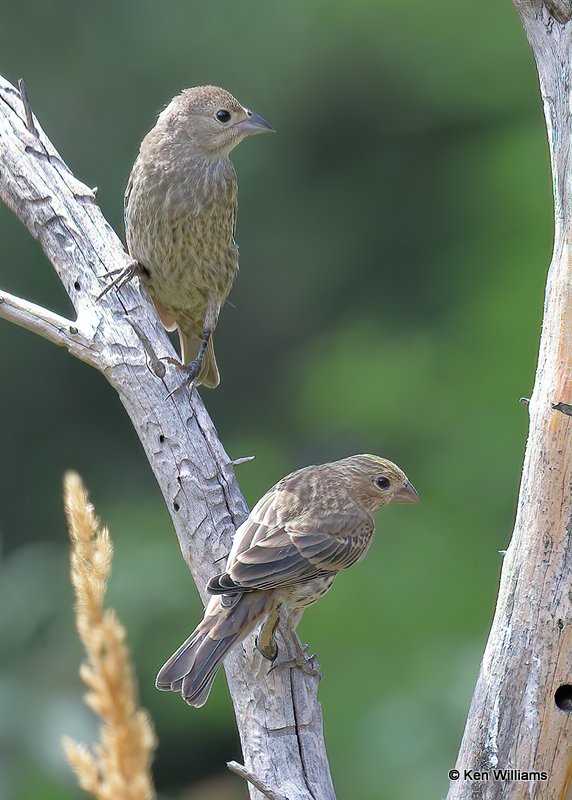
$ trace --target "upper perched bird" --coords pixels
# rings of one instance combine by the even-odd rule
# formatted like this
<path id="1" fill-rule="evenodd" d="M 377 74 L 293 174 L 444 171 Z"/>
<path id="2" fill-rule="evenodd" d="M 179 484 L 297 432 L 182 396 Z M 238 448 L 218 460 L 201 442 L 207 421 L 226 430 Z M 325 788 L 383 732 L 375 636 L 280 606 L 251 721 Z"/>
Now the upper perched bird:
<path id="1" fill-rule="evenodd" d="M 234 239 L 237 213 L 237 179 L 229 154 L 240 141 L 250 135 L 274 131 L 269 123 L 246 108 L 227 91 L 212 85 L 186 89 L 173 99 L 159 116 L 156 125 L 144 138 L 130 176 L 125 196 L 125 222 L 128 251 L 140 267 L 139 271 L 166 329 L 179 331 L 183 365 L 189 365 L 188 382 L 214 387 L 220 382 L 212 338 L 221 307 L 228 295 L 238 268 L 238 249 Z"/>
<path id="2" fill-rule="evenodd" d="M 203 620 L 161 669 L 156 680 L 157 689 L 179 691 L 188 704 L 198 707 L 206 702 L 216 673 L 228 651 L 263 621 L 256 644 L 263 656 L 274 662 L 278 654 L 274 634 L 279 619 L 280 608 L 284 605 L 289 612 L 288 623 L 296 653 L 294 660 L 280 662 L 278 666 L 297 666 L 308 672 L 314 672 L 294 632 L 305 609 L 329 589 L 339 571 L 352 565 L 365 555 L 374 533 L 373 513 L 390 502 L 411 503 L 420 501 L 418 494 L 401 469 L 391 462 L 374 455 L 356 455 L 336 462 L 306 467 L 283 478 L 265 494 L 236 532 L 224 572 L 209 580 L 207 591 L 213 595 L 207 606 Z"/>

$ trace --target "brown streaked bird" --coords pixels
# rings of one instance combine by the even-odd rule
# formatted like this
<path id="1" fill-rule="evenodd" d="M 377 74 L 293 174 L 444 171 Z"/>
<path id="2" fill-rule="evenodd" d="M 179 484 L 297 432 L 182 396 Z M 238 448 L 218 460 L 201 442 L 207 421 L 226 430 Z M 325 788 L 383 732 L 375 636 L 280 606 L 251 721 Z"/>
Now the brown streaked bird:
<path id="1" fill-rule="evenodd" d="M 124 283 L 137 270 L 150 294 L 165 329 L 179 332 L 182 365 L 189 370 L 185 384 L 200 384 L 215 388 L 220 380 L 213 345 L 213 335 L 221 308 L 229 293 L 238 269 L 238 249 L 234 239 L 237 213 L 237 178 L 229 154 L 245 137 L 274 130 L 269 123 L 245 107 L 228 92 L 219 87 L 203 86 L 185 90 L 173 99 L 159 116 L 156 125 L 144 138 L 130 176 L 125 196 L 125 221 L 128 250 L 136 263 L 114 283 Z"/>
<path id="2" fill-rule="evenodd" d="M 366 553 L 374 533 L 374 513 L 389 502 L 414 503 L 420 501 L 417 492 L 402 470 L 390 461 L 374 455 L 356 455 L 336 462 L 306 467 L 283 478 L 262 497 L 236 532 L 224 572 L 209 580 L 207 590 L 212 596 L 206 608 L 203 620 L 161 669 L 156 680 L 157 689 L 179 691 L 188 704 L 199 707 L 207 701 L 217 671 L 229 650 L 262 623 L 256 643 L 262 655 L 279 666 L 295 667 L 316 674 L 294 632 L 306 607 L 327 592 L 339 571 L 359 561 Z M 277 647 L 274 636 L 282 605 L 288 610 L 288 625 L 296 652 L 295 660 L 276 663 Z"/>

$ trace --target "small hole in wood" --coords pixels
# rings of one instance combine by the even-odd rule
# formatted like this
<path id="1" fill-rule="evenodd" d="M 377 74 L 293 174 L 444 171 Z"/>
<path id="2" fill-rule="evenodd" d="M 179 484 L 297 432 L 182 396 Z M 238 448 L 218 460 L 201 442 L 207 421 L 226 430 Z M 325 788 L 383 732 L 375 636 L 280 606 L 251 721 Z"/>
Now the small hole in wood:
<path id="1" fill-rule="evenodd" d="M 572 713 L 572 685 L 568 684 L 564 684 L 557 689 L 554 696 L 555 702 L 559 709 L 567 713 Z"/>
<path id="2" fill-rule="evenodd" d="M 159 434 L 159 441 L 160 443 L 164 443 L 165 439 L 165 437 L 162 433 L 160 436 Z"/>
<path id="3" fill-rule="evenodd" d="M 173 507 L 176 512 L 178 512 L 180 508 L 180 506 L 175 500 L 173 503 Z"/>
<path id="4" fill-rule="evenodd" d="M 77 292 L 81 290 L 81 286 L 79 280 L 76 280 L 73 285 Z"/>

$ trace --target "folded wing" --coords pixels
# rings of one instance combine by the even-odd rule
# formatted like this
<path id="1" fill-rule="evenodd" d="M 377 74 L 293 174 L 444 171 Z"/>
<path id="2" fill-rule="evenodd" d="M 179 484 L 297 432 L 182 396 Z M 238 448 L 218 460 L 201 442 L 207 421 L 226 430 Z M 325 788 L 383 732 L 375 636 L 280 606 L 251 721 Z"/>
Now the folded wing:
<path id="1" fill-rule="evenodd" d="M 226 572 L 211 579 L 207 589 L 212 593 L 238 593 L 258 589 L 273 589 L 281 586 L 304 581 L 351 566 L 365 554 L 373 534 L 374 524 L 372 517 L 359 506 L 352 504 L 340 510 L 332 510 L 322 507 L 319 513 L 295 513 L 297 504 L 286 496 L 287 492 L 278 485 L 263 497 L 239 531 L 228 561 Z"/>

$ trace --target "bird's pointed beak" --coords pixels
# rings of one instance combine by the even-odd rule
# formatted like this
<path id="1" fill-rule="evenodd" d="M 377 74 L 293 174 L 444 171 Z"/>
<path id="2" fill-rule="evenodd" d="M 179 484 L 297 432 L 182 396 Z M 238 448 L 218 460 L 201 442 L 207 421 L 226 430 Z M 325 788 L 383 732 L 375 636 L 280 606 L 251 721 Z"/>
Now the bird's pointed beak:
<path id="1" fill-rule="evenodd" d="M 420 498 L 414 486 L 408 481 L 394 496 L 393 494 L 392 502 L 401 503 L 416 503 L 420 502 Z"/>
<path id="2" fill-rule="evenodd" d="M 275 132 L 275 129 L 265 120 L 260 116 L 251 111 L 247 111 L 248 118 L 238 123 L 236 127 L 243 135 L 252 135 L 270 132 Z"/>

